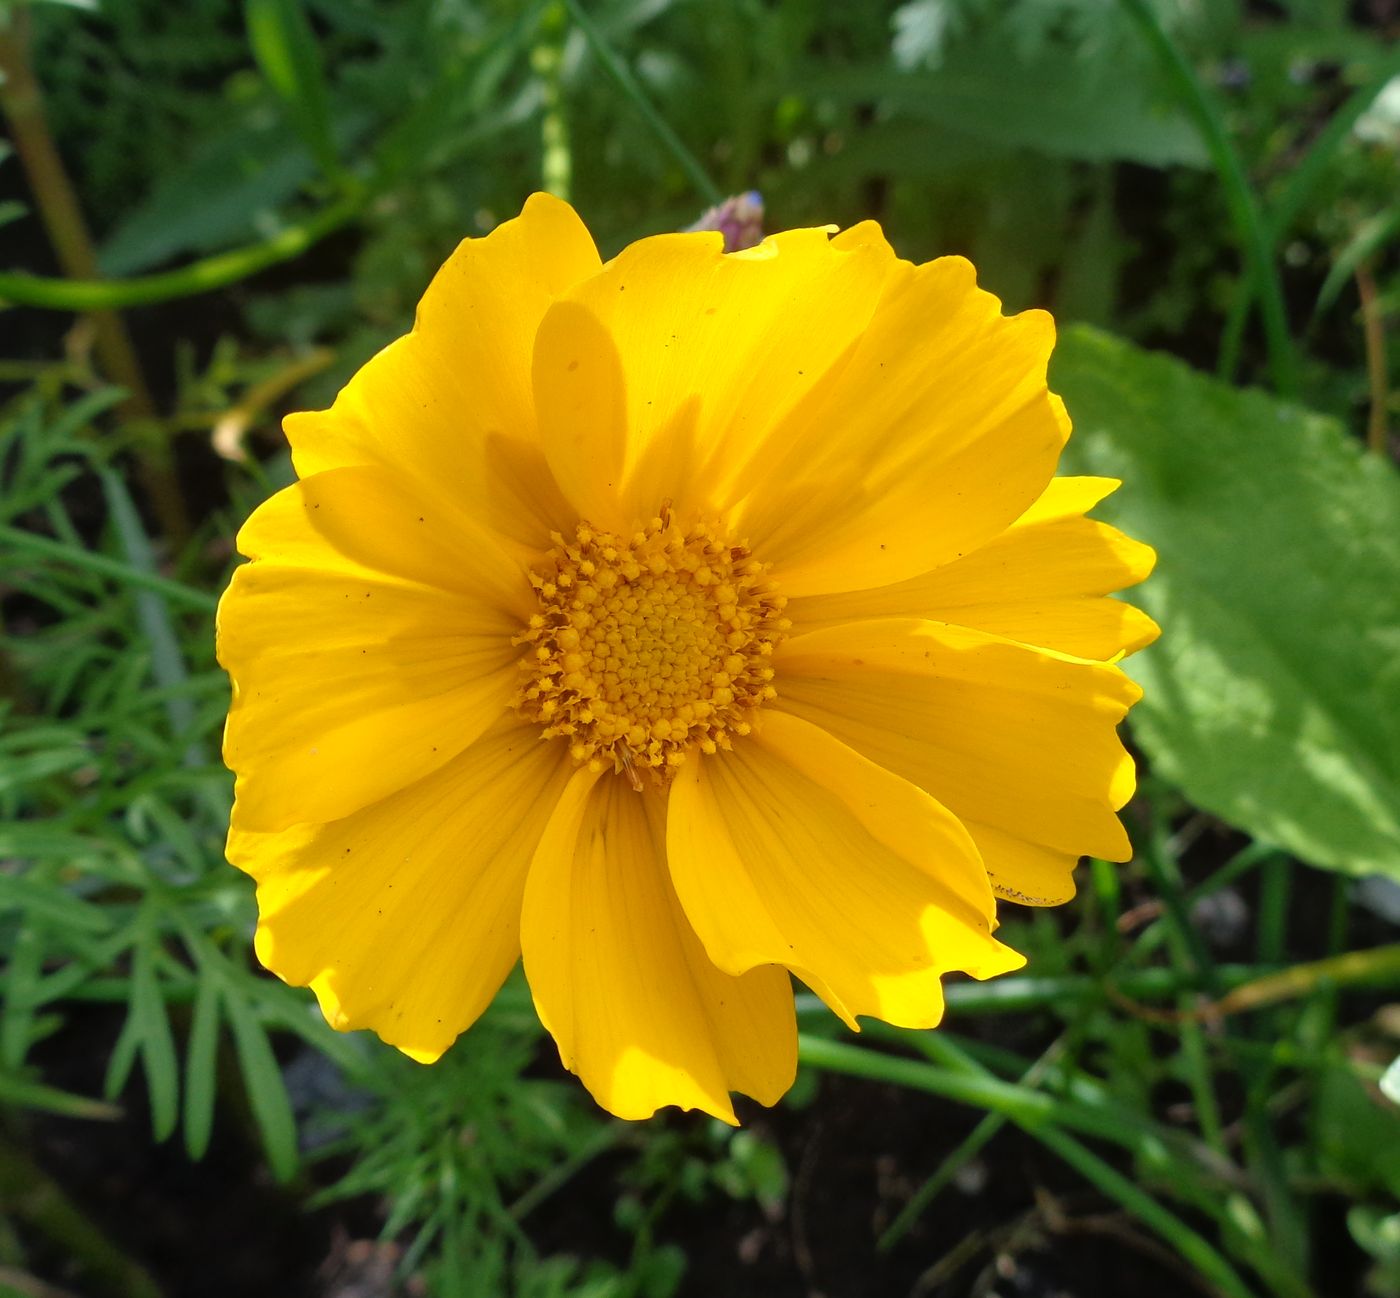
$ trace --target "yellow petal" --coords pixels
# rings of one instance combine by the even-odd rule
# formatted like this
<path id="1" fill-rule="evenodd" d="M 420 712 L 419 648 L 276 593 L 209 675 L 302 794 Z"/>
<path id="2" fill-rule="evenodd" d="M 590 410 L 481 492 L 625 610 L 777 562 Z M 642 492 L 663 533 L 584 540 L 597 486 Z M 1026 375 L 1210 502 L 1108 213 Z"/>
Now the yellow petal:
<path id="1" fill-rule="evenodd" d="M 970 629 L 907 618 L 836 625 L 788 640 L 775 657 L 780 695 L 774 705 L 823 727 L 877 763 L 925 789 L 964 821 L 986 825 L 1016 838 L 1068 854 L 1128 860 L 1132 849 L 1115 813 L 1133 792 L 1133 765 L 1114 729 L 1141 692 L 1118 668 L 1016 644 Z M 1010 868 L 987 862 L 999 877 Z"/>
<path id="2" fill-rule="evenodd" d="M 650 519 L 668 499 L 684 517 L 728 506 L 733 477 L 773 426 L 838 365 L 874 309 L 890 258 L 888 248 L 862 242 L 849 250 L 835 248 L 823 230 L 797 230 L 775 236 L 745 253 L 725 256 L 718 233 L 664 235 L 634 243 L 545 314 L 533 360 L 535 388 L 546 455 L 573 508 L 599 526 L 624 530 Z"/>
<path id="3" fill-rule="evenodd" d="M 537 607 L 525 567 L 474 521 L 426 501 L 412 480 L 381 466 L 354 466 L 328 471 L 300 481 L 272 496 L 256 509 L 237 534 L 237 549 L 252 560 L 289 568 L 391 578 L 454 592 L 508 613 L 516 627 Z"/>
<path id="4" fill-rule="evenodd" d="M 883 253 L 890 263 L 890 269 L 894 270 L 895 254 L 877 221 L 867 220 L 858 223 L 841 231 L 832 238 L 832 246 L 841 249 L 852 249 L 864 247 L 875 247 Z M 902 263 L 907 268 L 911 263 Z"/>
<path id="5" fill-rule="evenodd" d="M 965 821 L 966 826 L 983 859 L 993 891 L 1000 897 L 1020 904 L 1041 907 L 1058 906 L 1072 899 L 1076 892 L 1074 873 L 1080 855 L 1028 842 L 1012 834 L 975 821 Z"/>
<path id="6" fill-rule="evenodd" d="M 1051 478 L 1044 491 L 1016 522 L 1020 526 L 1083 515 L 1121 486 L 1121 480 L 1107 477 L 1082 475 Z"/>
<path id="7" fill-rule="evenodd" d="M 570 520 L 540 451 L 530 386 L 530 360 L 536 332 L 549 304 L 574 283 L 597 270 L 600 262 L 587 230 L 566 202 L 536 193 L 516 219 L 505 222 L 484 238 L 465 240 L 437 273 L 418 307 L 415 329 L 380 352 L 351 379 L 330 410 L 292 415 L 284 422 L 298 473 L 304 477 L 341 464 L 388 464 L 415 478 L 423 492 L 459 508 L 530 550 L 548 546 L 548 533 Z"/>
<path id="8" fill-rule="evenodd" d="M 664 1105 L 702 1110 L 731 1123 L 735 1121 L 728 1091 L 740 1090 L 769 1105 L 790 1087 L 796 1067 L 796 1035 L 790 982 L 784 970 L 764 967 L 734 978 L 713 967 L 679 907 L 666 870 L 664 850 L 664 802 L 654 793 L 637 794 L 619 777 L 599 778 L 585 769 L 575 775 L 555 810 L 530 870 L 521 922 L 525 969 L 540 1018 L 555 1039 L 564 1065 L 578 1074 L 600 1105 L 622 1118 L 645 1118 Z"/>
<path id="9" fill-rule="evenodd" d="M 258 880 L 259 925 L 255 945 L 261 961 L 284 981 L 314 989 L 327 1019 L 336 1029 L 372 1028 L 389 1044 L 426 1063 L 438 1057 L 485 1009 L 519 955 L 519 914 L 528 864 L 550 813 L 572 769 L 562 745 L 540 743 L 537 729 L 510 721 L 499 725 L 448 764 L 406 789 L 332 824 L 299 826 L 277 833 L 253 833 L 236 813 L 228 844 L 228 859 Z"/>
<path id="10" fill-rule="evenodd" d="M 381 469 L 360 467 L 331 471 L 284 490 L 259 509 L 240 536 L 251 552 L 265 556 L 237 570 L 219 606 L 217 655 L 235 682 L 224 747 L 246 826 L 265 831 L 345 816 L 430 773 L 458 754 L 502 714 L 516 688 L 518 651 L 510 642 L 522 623 L 520 602 L 530 591 L 518 569 L 490 547 L 466 548 L 464 537 L 427 514 L 419 525 L 416 505 Z"/>
<path id="11" fill-rule="evenodd" d="M 1157 637 L 1158 627 L 1145 613 L 1107 595 L 1143 580 L 1152 570 L 1155 552 L 1106 524 L 1084 517 L 1082 513 L 1116 485 L 1111 479 L 1053 479 L 1049 490 L 1011 527 L 967 556 L 895 585 L 789 601 L 787 613 L 802 631 L 863 619 L 909 616 L 954 623 L 1075 656 L 1109 661 L 1143 647 Z"/>
<path id="12" fill-rule="evenodd" d="M 791 716 L 766 711 L 756 732 L 736 743 L 732 752 L 690 758 L 678 773 L 670 795 L 667 842 L 671 873 L 686 913 L 716 964 L 732 973 L 771 962 L 786 964 L 854 1027 L 857 1014 L 911 1027 L 932 1027 L 942 1016 L 941 974 L 956 969 L 984 978 L 1021 966 L 1022 958 L 990 937 L 995 905 L 976 849 L 956 818 L 920 789 L 876 766 L 816 727 Z"/>
<path id="13" fill-rule="evenodd" d="M 1018 518 L 1046 487 L 1070 427 L 1061 402 L 1046 390 L 1046 364 L 1055 339 L 1052 319 L 1039 310 L 1004 319 L 997 298 L 976 288 L 973 268 L 960 258 L 943 258 L 926 265 L 890 273 L 883 297 L 850 356 L 792 406 L 744 471 L 740 489 L 749 495 L 736 523 L 791 596 L 870 588 L 908 579 L 977 549 Z"/>

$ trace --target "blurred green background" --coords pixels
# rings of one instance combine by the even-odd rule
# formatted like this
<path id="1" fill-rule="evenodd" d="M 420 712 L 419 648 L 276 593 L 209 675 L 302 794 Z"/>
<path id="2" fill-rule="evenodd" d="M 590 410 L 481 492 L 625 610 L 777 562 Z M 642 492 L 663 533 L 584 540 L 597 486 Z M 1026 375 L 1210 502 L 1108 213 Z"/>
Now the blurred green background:
<path id="1" fill-rule="evenodd" d="M 1400 1296 L 1400 1038 L 1400 487 L 1394 465 L 1400 342 L 1400 3 L 1390 0 L 958 0 L 544 0 L 182 0 L 0 1 L 0 535 L 0 1292 L 39 1298 L 462 1295 L 568 1298 L 1181 1295 Z M 1127 867 L 1085 862 L 1076 901 L 1052 913 L 1005 907 L 1006 939 L 1031 957 L 1024 974 L 950 987 L 947 1025 L 935 1034 L 870 1029 L 858 1040 L 801 997 L 804 1066 L 793 1094 L 772 1112 L 747 1105 L 743 1130 L 676 1113 L 639 1126 L 610 1121 L 560 1069 L 519 981 L 435 1068 L 323 1026 L 310 999 L 256 968 L 251 885 L 222 861 L 231 782 L 217 755 L 228 684 L 213 662 L 211 619 L 240 520 L 291 476 L 279 415 L 326 404 L 357 365 L 410 324 L 416 297 L 460 237 L 487 231 L 542 186 L 572 199 L 608 254 L 639 235 L 687 226 L 723 195 L 758 189 L 770 229 L 877 218 L 905 257 L 966 253 L 1008 309 L 1048 306 L 1063 328 L 1052 378 L 1077 424 L 1066 467 L 1125 479 L 1101 514 L 1159 548 L 1159 572 L 1135 595 L 1167 633 L 1128 668 L 1148 690 L 1130 725 L 1144 780 L 1126 814 L 1139 854 Z"/>

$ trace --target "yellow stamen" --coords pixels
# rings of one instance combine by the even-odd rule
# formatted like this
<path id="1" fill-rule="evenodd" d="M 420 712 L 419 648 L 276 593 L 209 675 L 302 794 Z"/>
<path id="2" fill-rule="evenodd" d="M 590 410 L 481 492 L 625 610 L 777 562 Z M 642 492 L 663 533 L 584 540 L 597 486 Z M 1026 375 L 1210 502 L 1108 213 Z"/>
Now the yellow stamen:
<path id="1" fill-rule="evenodd" d="M 791 627 L 782 614 L 785 600 L 744 545 L 733 545 L 702 523 L 681 529 L 666 508 L 628 540 L 580 523 L 571 542 L 558 535 L 544 563 L 530 576 L 541 605 L 516 642 L 531 647 L 520 662 L 524 678 L 516 702 L 524 716 L 541 724 L 547 736 L 567 736 L 573 759 L 596 770 L 610 765 L 640 790 L 642 774 L 663 785 L 693 747 L 709 754 L 730 746 L 730 734 L 748 734 L 754 709 L 775 695 L 769 657 Z"/>

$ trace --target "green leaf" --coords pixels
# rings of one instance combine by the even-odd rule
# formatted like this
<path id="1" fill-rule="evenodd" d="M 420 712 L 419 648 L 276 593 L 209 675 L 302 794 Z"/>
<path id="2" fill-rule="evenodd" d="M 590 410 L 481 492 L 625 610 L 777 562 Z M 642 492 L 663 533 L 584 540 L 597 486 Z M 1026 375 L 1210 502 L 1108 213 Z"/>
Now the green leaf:
<path id="1" fill-rule="evenodd" d="M 1208 160 L 1195 127 L 1179 108 L 1158 106 L 1149 99 L 1150 79 L 1141 68 L 1126 76 L 1116 62 L 1081 60 L 1050 49 L 1030 58 L 1017 58 L 1000 40 L 961 43 L 946 55 L 935 70 L 901 74 L 881 64 L 832 72 L 812 71 L 802 81 L 803 91 L 851 100 L 868 100 L 899 116 L 948 128 L 1001 148 L 1029 149 L 1054 156 L 1093 161 L 1127 160 L 1153 166 L 1180 165 L 1205 166 Z"/>
<path id="2" fill-rule="evenodd" d="M 218 978 L 211 972 L 200 968 L 187 1050 L 184 1106 L 184 1134 L 186 1150 L 192 1160 L 199 1161 L 207 1151 L 212 1130 L 216 1088 L 217 1049 L 220 1020 L 220 991 Z"/>
<path id="3" fill-rule="evenodd" d="M 84 1096 L 76 1095 L 28 1078 L 0 1070 L 0 1103 L 51 1113 L 66 1117 L 90 1120 L 113 1120 L 120 1117 L 122 1112 L 118 1107 Z"/>
<path id="4" fill-rule="evenodd" d="M 33 1015 L 38 999 L 37 995 L 42 963 L 45 952 L 44 944 L 37 930 L 31 927 L 24 927 L 17 934 L 5 972 L 3 1011 L 0 1015 L 0 1060 L 5 1068 L 15 1070 L 24 1060 L 31 1044 Z"/>
<path id="5" fill-rule="evenodd" d="M 1400 875 L 1400 478 L 1390 464 L 1366 455 L 1336 422 L 1253 393 L 1236 391 L 1181 364 L 1085 328 L 1068 330 L 1057 352 L 1051 382 L 1064 396 L 1076 426 L 1065 469 L 1123 478 L 1124 486 L 1101 507 L 1102 515 L 1158 549 L 1158 569 L 1131 598 L 1163 624 L 1162 640 L 1126 663 L 1144 689 L 1145 697 L 1133 712 L 1133 732 L 1157 772 L 1178 785 L 1197 805 L 1316 865 L 1350 872 Z"/>
<path id="6" fill-rule="evenodd" d="M 270 85 L 288 107 L 297 128 L 326 175 L 338 174 L 340 167 L 332 134 L 328 91 L 319 47 L 300 0 L 245 0 L 246 25 L 254 57 Z"/>
<path id="7" fill-rule="evenodd" d="M 225 996 L 226 1010 L 249 1099 L 273 1173 L 279 1181 L 286 1182 L 296 1173 L 298 1162 L 295 1122 L 283 1079 L 265 1032 L 248 1003 L 234 988 L 229 987 Z"/>
<path id="8" fill-rule="evenodd" d="M 103 934 L 111 931 L 114 926 L 112 916 L 102 908 L 77 898 L 55 882 L 25 875 L 11 875 L 0 872 L 0 912 L 15 909 L 23 910 L 32 917 L 44 918 L 54 922 L 70 933 L 75 930 L 87 934 Z M 87 845 L 77 836 L 61 835 L 59 842 L 65 844 L 71 840 Z"/>
<path id="9" fill-rule="evenodd" d="M 300 143 L 290 138 L 280 113 L 277 120 L 235 127 L 205 142 L 185 164 L 163 172 L 148 195 L 125 216 L 103 245 L 99 258 L 104 276 L 124 277 L 145 271 L 177 256 L 210 253 L 257 238 L 259 218 L 265 220 L 293 198 L 315 171 L 314 159 Z"/>
<path id="10" fill-rule="evenodd" d="M 1375 1097 L 1346 1064 L 1336 1063 L 1322 1070 L 1317 1082 L 1313 1135 L 1321 1172 L 1349 1183 L 1359 1191 L 1358 1198 L 1368 1192 L 1383 1192 L 1393 1196 L 1400 1194 L 1400 1115 L 1392 1105 Z"/>
<path id="11" fill-rule="evenodd" d="M 178 1067 L 173 1037 L 155 973 L 155 936 L 147 936 L 135 947 L 132 972 L 132 991 L 129 1019 L 135 1021 L 151 1107 L 153 1132 L 157 1141 L 164 1141 L 174 1131 L 178 1117 Z"/>
<path id="12" fill-rule="evenodd" d="M 1318 295 L 1314 311 L 1320 313 L 1330 307 L 1361 265 L 1379 252 L 1389 240 L 1400 234 L 1400 211 L 1393 208 L 1382 212 L 1362 223 L 1348 242 L 1337 254 Z"/>

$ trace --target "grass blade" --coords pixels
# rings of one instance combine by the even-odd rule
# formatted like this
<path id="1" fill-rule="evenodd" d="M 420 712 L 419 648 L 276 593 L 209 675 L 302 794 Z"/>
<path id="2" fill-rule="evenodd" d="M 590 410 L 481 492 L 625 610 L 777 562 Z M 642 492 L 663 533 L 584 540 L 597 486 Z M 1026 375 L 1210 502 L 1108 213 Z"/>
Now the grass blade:
<path id="1" fill-rule="evenodd" d="M 245 19 L 252 53 L 269 84 L 286 105 L 296 127 L 327 177 L 339 175 L 341 169 L 332 133 L 329 95 L 319 47 L 300 0 L 245 0 Z"/>
<path id="2" fill-rule="evenodd" d="M 225 997 L 226 1010 L 249 1100 L 273 1174 L 281 1182 L 289 1181 L 296 1174 L 298 1163 L 295 1123 L 285 1085 L 267 1037 L 250 1006 L 234 989 L 229 988 Z"/>
<path id="3" fill-rule="evenodd" d="M 187 1048 L 184 1105 L 184 1138 L 186 1150 L 192 1160 L 199 1161 L 207 1152 L 211 1136 L 215 1104 L 217 1055 L 220 1020 L 220 989 L 217 977 L 201 968 L 197 987 Z"/>

